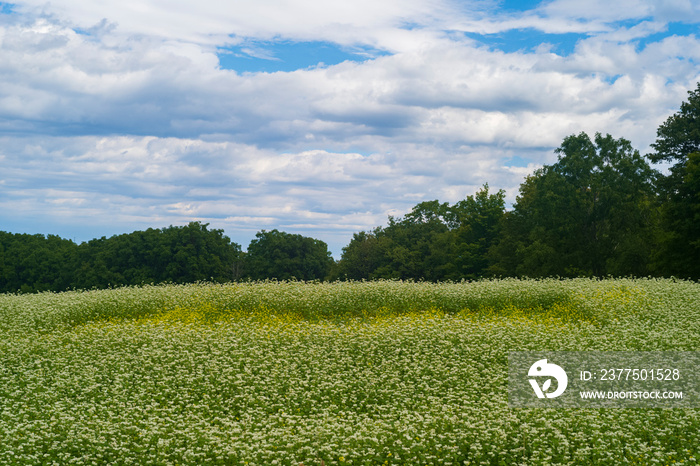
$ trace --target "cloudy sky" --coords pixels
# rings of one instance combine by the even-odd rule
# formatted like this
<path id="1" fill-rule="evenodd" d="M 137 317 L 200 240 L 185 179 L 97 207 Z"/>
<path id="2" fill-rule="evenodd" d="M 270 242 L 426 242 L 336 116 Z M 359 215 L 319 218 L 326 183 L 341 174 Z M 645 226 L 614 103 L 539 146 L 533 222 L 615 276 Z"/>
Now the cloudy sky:
<path id="1" fill-rule="evenodd" d="M 78 241 L 199 220 L 221 229 L 245 249 L 258 230 L 275 228 L 324 240 L 336 258 L 355 232 L 386 224 L 387 215 L 401 216 L 421 200 L 459 201 L 487 182 L 493 189 L 506 189 L 508 202 L 513 203 L 523 178 L 539 166 L 556 161 L 554 150 L 568 134 L 597 131 L 628 139 L 643 153 L 648 152 L 659 124 L 676 111 L 700 78 L 700 3 L 695 0 L 252 0 L 59 0 L 22 0 L 0 4 L 0 231 L 55 234 Z"/>

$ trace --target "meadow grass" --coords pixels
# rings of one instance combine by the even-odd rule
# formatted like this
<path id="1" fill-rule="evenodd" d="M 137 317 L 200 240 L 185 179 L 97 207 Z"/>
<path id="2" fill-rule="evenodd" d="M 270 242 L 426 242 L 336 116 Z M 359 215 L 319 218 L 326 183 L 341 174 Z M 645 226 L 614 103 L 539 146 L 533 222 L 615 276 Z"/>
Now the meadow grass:
<path id="1" fill-rule="evenodd" d="M 507 404 L 507 353 L 518 350 L 546 351 L 691 351 L 700 350 L 700 284 L 683 281 L 647 279 L 501 280 L 441 284 L 392 281 L 319 283 L 271 282 L 150 286 L 28 295 L 0 295 L 0 464 L 232 464 L 236 465 L 519 464 L 697 464 L 700 441 L 700 410 L 691 409 L 514 409 Z"/>

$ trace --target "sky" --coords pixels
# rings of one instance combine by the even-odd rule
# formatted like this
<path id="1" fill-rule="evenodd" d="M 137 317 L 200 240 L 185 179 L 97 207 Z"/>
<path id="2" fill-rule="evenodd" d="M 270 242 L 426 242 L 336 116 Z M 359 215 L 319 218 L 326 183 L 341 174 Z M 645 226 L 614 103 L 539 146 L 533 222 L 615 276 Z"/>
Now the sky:
<path id="1" fill-rule="evenodd" d="M 700 80 L 700 2 L 693 0 L 352 0 L 197 0 L 60 0 L 22 0 L 0 3 L 0 231 L 53 234 L 79 242 L 105 236 L 200 221 L 220 230 L 245 250 L 257 231 L 276 229 L 324 240 L 336 259 L 355 233 L 386 224 L 388 216 L 402 216 L 422 200 L 456 203 L 488 183 L 492 191 L 504 188 L 509 207 L 515 202 L 521 182 L 538 167 L 556 162 L 555 150 L 567 135 L 599 132 L 628 140 L 643 154 L 649 153 L 659 125 L 676 112 Z"/>

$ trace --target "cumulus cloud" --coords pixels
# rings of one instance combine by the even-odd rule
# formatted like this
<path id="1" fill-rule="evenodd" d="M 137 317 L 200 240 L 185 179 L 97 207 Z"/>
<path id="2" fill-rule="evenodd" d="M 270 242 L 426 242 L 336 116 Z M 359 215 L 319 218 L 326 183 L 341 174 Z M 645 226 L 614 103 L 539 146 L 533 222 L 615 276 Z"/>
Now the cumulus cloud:
<path id="1" fill-rule="evenodd" d="M 493 1 L 471 2 L 440 0 L 334 2 L 296 1 L 178 3 L 157 1 L 93 2 L 70 0 L 58 4 L 21 0 L 0 18 L 0 219 L 10 231 L 58 233 L 81 239 L 201 219 L 221 228 L 245 247 L 257 230 L 274 228 L 306 234 L 328 241 L 337 257 L 354 232 L 383 224 L 387 215 L 401 215 L 422 200 L 458 201 L 488 182 L 493 189 L 505 188 L 510 203 L 514 201 L 520 181 L 539 165 L 555 160 L 553 150 L 567 134 L 599 131 L 626 138 L 646 152 L 659 124 L 681 104 L 700 77 L 700 44 L 697 36 L 666 34 L 668 20 L 697 21 L 697 7 L 684 1 L 596 3 L 597 7 L 566 0 L 555 0 L 523 12 L 501 11 Z M 384 50 L 384 54 L 286 72 L 246 73 L 220 67 L 218 48 L 264 41 L 316 41 Z M 510 52 L 480 41 L 477 36 L 515 29 L 580 34 L 571 54 L 558 54 L 545 44 Z M 250 51 L 261 57 L 270 50 Z"/>
<path id="2" fill-rule="evenodd" d="M 43 0 L 22 0 L 17 2 L 15 9 L 27 14 L 50 13 L 72 27 L 88 28 L 106 24 L 111 26 L 116 34 L 127 36 L 148 36 L 166 40 L 182 41 L 211 46 L 237 44 L 247 38 L 266 40 L 281 38 L 302 41 L 325 40 L 347 45 L 368 44 L 393 50 L 400 49 L 413 42 L 411 35 L 401 35 L 399 31 L 407 27 L 431 27 L 441 24 L 457 13 L 461 16 L 469 14 L 475 8 L 465 7 L 456 10 L 450 0 L 390 0 L 379 2 L 372 0 L 339 1 L 299 0 L 269 0 L 253 2 L 242 0 L 223 2 L 211 0 L 197 1 L 127 0 L 119 2 L 94 2 L 82 0 L 68 0 L 48 6 Z M 473 2 L 477 8 L 481 3 Z"/>
<path id="3" fill-rule="evenodd" d="M 61 224 L 64 219 L 99 226 L 110 233 L 197 220 L 208 221 L 215 227 L 225 229 L 234 239 L 245 245 L 257 229 L 279 228 L 322 237 L 338 251 L 346 244 L 350 233 L 385 223 L 386 215 L 404 212 L 425 197 L 455 201 L 476 190 L 485 176 L 503 181 L 514 174 L 499 174 L 501 168 L 491 154 L 461 154 L 449 160 L 425 147 L 402 147 L 401 156 L 386 154 L 363 155 L 351 153 L 332 153 L 321 150 L 282 154 L 245 145 L 170 138 L 112 136 L 71 138 L 2 138 L 2 162 L 3 216 L 15 222 L 40 218 L 43 222 Z"/>

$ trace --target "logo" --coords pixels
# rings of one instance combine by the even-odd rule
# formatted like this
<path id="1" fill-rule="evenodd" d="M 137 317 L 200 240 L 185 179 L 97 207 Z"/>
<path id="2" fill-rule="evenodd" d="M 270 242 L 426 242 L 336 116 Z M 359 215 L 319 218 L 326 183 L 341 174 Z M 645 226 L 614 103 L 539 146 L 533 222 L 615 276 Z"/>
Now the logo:
<path id="1" fill-rule="evenodd" d="M 538 398 L 555 398 L 561 395 L 567 387 L 568 381 L 568 377 L 565 371 L 558 365 L 547 362 L 547 359 L 542 359 L 535 362 L 530 368 L 528 372 L 528 377 L 548 377 L 543 383 L 541 388 L 536 379 L 528 379 Z M 548 391 L 551 387 L 552 378 L 556 379 L 557 383 L 556 390 L 550 393 Z"/>

